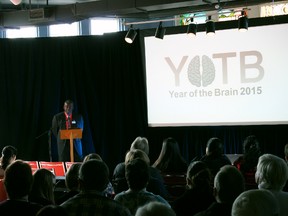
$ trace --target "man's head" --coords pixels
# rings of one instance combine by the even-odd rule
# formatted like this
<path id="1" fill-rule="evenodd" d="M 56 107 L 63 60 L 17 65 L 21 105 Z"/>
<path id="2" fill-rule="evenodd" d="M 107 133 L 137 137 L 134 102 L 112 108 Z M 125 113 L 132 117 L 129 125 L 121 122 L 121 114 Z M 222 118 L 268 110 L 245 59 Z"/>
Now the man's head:
<path id="1" fill-rule="evenodd" d="M 275 197 L 270 191 L 266 190 L 252 189 L 253 190 L 248 190 L 240 194 L 236 199 L 233 204 L 232 209 L 232 216 L 275 216 L 279 214 L 279 208 L 278 203 Z"/>
<path id="2" fill-rule="evenodd" d="M 73 101 L 68 99 L 68 100 L 65 101 L 64 104 L 63 108 L 65 113 L 70 114 L 74 111 L 73 110 L 74 106 Z"/>
<path id="3" fill-rule="evenodd" d="M 257 168 L 255 175 L 255 178 L 259 188 L 270 189 L 279 191 L 283 189 L 288 179 L 288 168 L 287 164 L 284 159 L 281 158 L 275 155 L 269 154 L 265 154 L 261 156 L 260 157 L 258 161 Z"/>
<path id="4" fill-rule="evenodd" d="M 92 159 L 85 162 L 84 161 L 81 167 L 80 166 L 79 176 L 80 186 L 81 190 L 86 191 L 94 190 L 99 192 L 103 192 L 106 188 L 109 182 L 109 169 L 104 161 L 96 160 L 97 159 Z"/>
<path id="5" fill-rule="evenodd" d="M 10 164 L 6 169 L 4 175 L 4 184 L 9 198 L 12 199 L 20 199 L 24 197 L 28 196 L 32 186 L 33 180 L 32 170 L 29 164 L 21 160 L 16 160 L 16 161 Z"/>
<path id="6" fill-rule="evenodd" d="M 216 174 L 214 181 L 214 195 L 218 203 L 231 203 L 231 205 L 238 195 L 242 193 L 245 189 L 245 181 L 243 176 L 241 172 L 235 167 L 231 165 L 224 165 L 226 166 L 221 167 L 220 171 Z"/>
<path id="7" fill-rule="evenodd" d="M 136 158 L 125 165 L 125 176 L 130 189 L 136 191 L 142 190 L 142 189 L 146 188 L 147 185 L 149 180 L 149 170 L 148 166 L 146 162 L 139 158 Z"/>
<path id="8" fill-rule="evenodd" d="M 206 148 L 206 153 L 207 155 L 211 155 L 215 156 L 222 155 L 223 153 L 223 144 L 222 140 L 216 137 L 212 137 L 214 138 L 210 138 L 207 143 Z"/>

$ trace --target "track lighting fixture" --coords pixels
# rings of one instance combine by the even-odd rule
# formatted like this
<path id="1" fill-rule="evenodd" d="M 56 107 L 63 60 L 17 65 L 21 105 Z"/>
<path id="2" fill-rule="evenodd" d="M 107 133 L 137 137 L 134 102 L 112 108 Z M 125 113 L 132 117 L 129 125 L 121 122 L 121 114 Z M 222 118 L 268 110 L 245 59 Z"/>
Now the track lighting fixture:
<path id="1" fill-rule="evenodd" d="M 131 25 L 125 37 L 125 40 L 126 42 L 131 44 L 131 42 L 132 44 L 134 40 L 137 35 L 137 31 L 134 29 L 132 25 Z"/>
<path id="2" fill-rule="evenodd" d="M 191 23 L 188 25 L 187 30 L 187 34 L 191 36 L 196 36 L 197 30 L 197 24 L 193 22 L 193 18 L 190 19 Z"/>
<path id="3" fill-rule="evenodd" d="M 211 36 L 215 34 L 215 24 L 213 20 L 212 21 L 211 16 L 208 16 L 208 19 L 206 21 L 206 35 Z"/>
<path id="4" fill-rule="evenodd" d="M 246 32 L 248 29 L 248 18 L 245 10 L 243 10 L 242 9 L 241 14 L 238 18 L 238 30 L 241 32 Z"/>
<path id="5" fill-rule="evenodd" d="M 23 0 L 10 0 L 11 3 L 15 5 L 19 5 L 22 1 Z"/>
<path id="6" fill-rule="evenodd" d="M 166 31 L 166 29 L 162 27 L 162 20 L 159 24 L 159 25 L 156 30 L 155 35 L 156 38 L 163 39 Z"/>

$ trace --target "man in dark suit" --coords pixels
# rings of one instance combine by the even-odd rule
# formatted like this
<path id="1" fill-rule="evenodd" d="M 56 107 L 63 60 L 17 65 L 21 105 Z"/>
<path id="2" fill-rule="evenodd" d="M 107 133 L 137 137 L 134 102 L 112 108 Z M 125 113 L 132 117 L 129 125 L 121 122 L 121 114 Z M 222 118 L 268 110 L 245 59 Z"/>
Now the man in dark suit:
<path id="1" fill-rule="evenodd" d="M 64 111 L 59 113 L 55 115 L 54 116 L 52 120 L 52 132 L 57 139 L 58 155 L 58 160 L 61 161 L 70 161 L 70 142 L 71 141 L 63 139 L 65 140 L 60 139 L 60 130 L 64 129 L 79 128 L 83 130 L 83 127 L 84 123 L 82 115 L 73 112 L 74 105 L 72 100 L 66 100 L 64 103 L 64 108 L 63 106 Z M 74 155 L 75 161 L 82 161 L 83 157 L 82 152 L 82 144 L 81 139 L 74 139 Z"/>

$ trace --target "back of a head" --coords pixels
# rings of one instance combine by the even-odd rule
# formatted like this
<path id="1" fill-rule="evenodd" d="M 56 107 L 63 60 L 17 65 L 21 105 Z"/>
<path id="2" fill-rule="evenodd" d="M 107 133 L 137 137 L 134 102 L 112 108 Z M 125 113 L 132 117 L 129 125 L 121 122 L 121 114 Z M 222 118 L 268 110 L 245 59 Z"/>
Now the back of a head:
<path id="1" fill-rule="evenodd" d="M 149 145 L 148 140 L 147 138 L 138 136 L 132 143 L 130 149 L 130 150 L 134 149 L 138 149 L 144 151 L 148 156 L 149 154 Z"/>
<path id="2" fill-rule="evenodd" d="M 150 202 L 145 205 L 141 207 L 138 208 L 136 212 L 135 216 L 176 216 L 176 214 L 173 210 L 173 209 L 162 203 L 158 202 Z"/>
<path id="3" fill-rule="evenodd" d="M 55 180 L 56 182 L 55 176 L 50 170 L 43 168 L 36 170 L 34 174 L 33 175 L 33 182 L 31 192 L 29 196 L 36 197 L 42 197 L 53 202 L 54 202 L 54 188 Z"/>
<path id="4" fill-rule="evenodd" d="M 279 208 L 277 200 L 271 192 L 267 190 L 252 189 L 244 192 L 239 195 L 234 202 L 232 208 L 232 216 L 277 216 L 279 213 Z"/>
<path id="5" fill-rule="evenodd" d="M 214 187 L 217 193 L 215 199 L 216 197 L 217 202 L 222 203 L 231 203 L 231 205 L 238 195 L 242 193 L 245 189 L 245 182 L 244 178 L 242 174 L 235 166 L 230 165 L 226 165 L 222 167 L 221 167 L 220 171 L 216 174 L 214 181 Z"/>
<path id="6" fill-rule="evenodd" d="M 37 212 L 36 216 L 66 216 L 68 215 L 66 211 L 62 206 L 58 205 L 46 205 Z"/>
<path id="7" fill-rule="evenodd" d="M 11 162 L 11 160 L 14 156 L 16 159 L 17 153 L 17 149 L 14 147 L 10 145 L 7 146 L 6 146 L 2 149 L 1 164 L 2 169 L 4 169 L 4 171 Z"/>
<path id="8" fill-rule="evenodd" d="M 265 154 L 261 156 L 260 155 L 255 176 L 256 181 L 260 189 L 261 188 L 275 190 L 279 191 L 283 189 L 288 179 L 288 168 L 287 164 L 284 159 L 281 158 L 275 155 L 269 154 Z"/>
<path id="9" fill-rule="evenodd" d="M 146 162 L 148 166 L 149 164 L 150 166 L 150 160 L 147 154 L 143 151 L 139 149 L 133 149 L 129 151 L 128 151 L 125 157 L 125 164 L 126 164 L 133 160 L 137 158 L 139 158 Z"/>
<path id="10" fill-rule="evenodd" d="M 212 137 L 214 138 L 210 138 L 207 143 L 206 147 L 206 151 L 207 155 L 211 155 L 215 156 L 222 155 L 223 153 L 223 144 L 222 140 L 216 137 Z"/>
<path id="11" fill-rule="evenodd" d="M 81 167 L 81 163 L 73 163 L 70 167 L 65 176 L 65 181 L 66 187 L 70 190 L 78 190 L 79 188 L 79 184 L 78 180 L 80 167 Z"/>
<path id="12" fill-rule="evenodd" d="M 141 190 L 147 186 L 149 179 L 149 170 L 148 166 L 146 162 L 139 158 L 137 158 L 133 160 L 126 164 L 125 169 L 125 174 L 129 188 L 132 190 L 137 191 Z"/>
<path id="13" fill-rule="evenodd" d="M 94 190 L 101 192 L 103 192 L 107 186 L 109 182 L 109 169 L 105 162 L 94 159 L 85 162 L 81 165 L 79 173 L 79 177 L 81 190 L 85 191 Z"/>
<path id="14" fill-rule="evenodd" d="M 187 186 L 192 187 L 200 185 L 209 185 L 211 181 L 212 177 L 211 173 L 205 162 L 199 161 L 194 161 L 188 166 L 186 178 L 188 179 L 191 185 L 189 185 Z"/>
<path id="15" fill-rule="evenodd" d="M 95 153 L 91 153 L 87 155 L 86 155 L 83 160 L 83 162 L 87 162 L 85 161 L 92 159 L 102 160 L 101 156 L 99 154 Z"/>
<path id="16" fill-rule="evenodd" d="M 28 195 L 31 189 L 32 183 L 33 183 L 33 179 L 32 170 L 29 164 L 21 160 L 16 160 L 16 161 L 9 165 L 5 171 L 4 176 L 4 184 L 9 198 L 12 199 L 16 199 L 21 198 Z"/>
<path id="17" fill-rule="evenodd" d="M 243 142 L 243 152 L 244 154 L 248 152 L 249 150 L 254 149 L 258 149 L 256 150 L 260 149 L 259 144 L 259 142 L 256 136 L 254 135 L 250 135 L 248 136 L 247 136 Z"/>

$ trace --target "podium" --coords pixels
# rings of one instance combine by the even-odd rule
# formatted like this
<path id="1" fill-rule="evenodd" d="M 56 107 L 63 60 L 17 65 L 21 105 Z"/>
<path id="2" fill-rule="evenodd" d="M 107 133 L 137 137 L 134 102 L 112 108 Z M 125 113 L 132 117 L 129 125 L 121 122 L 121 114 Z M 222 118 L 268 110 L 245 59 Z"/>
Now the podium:
<path id="1" fill-rule="evenodd" d="M 82 129 L 62 129 L 64 130 L 60 130 L 60 139 L 69 139 L 70 141 L 70 161 L 73 162 L 74 162 L 74 154 L 73 150 L 74 152 L 73 140 L 76 139 L 81 139 L 82 137 Z"/>

